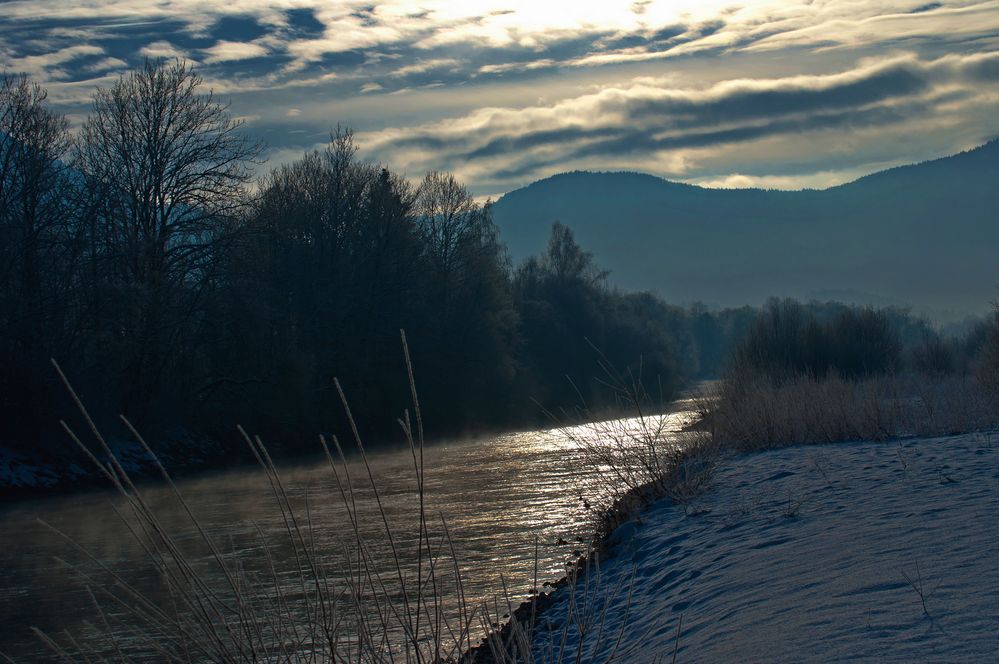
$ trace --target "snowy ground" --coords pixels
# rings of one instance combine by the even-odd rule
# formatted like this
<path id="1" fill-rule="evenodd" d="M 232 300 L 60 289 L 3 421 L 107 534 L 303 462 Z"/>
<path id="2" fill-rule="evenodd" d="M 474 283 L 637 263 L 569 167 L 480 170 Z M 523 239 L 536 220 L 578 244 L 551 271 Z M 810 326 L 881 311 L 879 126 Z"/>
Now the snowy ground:
<path id="1" fill-rule="evenodd" d="M 601 565 L 603 592 L 622 586 L 607 615 L 603 651 L 607 655 L 623 621 L 628 621 L 618 653 L 631 652 L 620 661 L 671 661 L 679 617 L 683 616 L 677 662 L 805 662 L 810 661 L 999 662 L 999 435 L 973 435 L 931 439 L 795 447 L 733 457 L 723 463 L 711 488 L 687 510 L 663 500 L 616 531 L 615 556 Z M 565 620 L 567 589 L 541 620 L 535 644 L 548 643 L 544 625 L 548 619 L 558 628 Z M 566 662 L 575 659 L 577 635 L 569 634 Z M 626 612 L 626 589 L 634 573 L 634 595 Z M 582 661 L 603 661 L 589 651 Z"/>
<path id="2" fill-rule="evenodd" d="M 52 467 L 32 460 L 17 452 L 0 447 L 0 489 L 5 487 L 18 488 L 38 488 L 55 486 L 60 480 L 58 472 Z"/>
<path id="3" fill-rule="evenodd" d="M 58 488 L 70 489 L 76 486 L 95 483 L 106 488 L 109 484 L 67 437 L 64 447 L 54 452 L 46 450 L 17 450 L 0 443 L 0 500 L 21 490 L 21 497 L 33 491 L 39 493 Z M 221 458 L 221 450 L 216 442 L 179 429 L 157 442 L 158 453 L 162 462 L 174 471 L 207 466 L 210 462 Z M 134 476 L 158 474 L 158 469 L 138 442 L 121 438 L 111 438 L 108 443 L 124 469 Z M 104 456 L 90 439 L 85 441 L 100 458 Z"/>

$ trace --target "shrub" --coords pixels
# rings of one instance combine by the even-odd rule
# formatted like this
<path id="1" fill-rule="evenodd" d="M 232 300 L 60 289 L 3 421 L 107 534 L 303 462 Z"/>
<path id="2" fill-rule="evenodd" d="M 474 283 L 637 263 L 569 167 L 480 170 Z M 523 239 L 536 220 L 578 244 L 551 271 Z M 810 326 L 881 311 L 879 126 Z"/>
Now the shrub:
<path id="1" fill-rule="evenodd" d="M 988 329 L 986 338 L 979 352 L 977 365 L 977 375 L 980 382 L 988 391 L 994 394 L 999 393 L 999 303 L 995 303 L 994 308 L 994 313 Z"/>
<path id="2" fill-rule="evenodd" d="M 752 374 L 765 377 L 776 385 L 803 375 L 821 379 L 832 373 L 850 380 L 888 373 L 899 365 L 900 345 L 897 334 L 886 312 L 869 308 L 848 308 L 836 313 L 828 320 L 820 320 L 804 306 L 792 299 L 770 301 L 743 341 L 734 351 L 728 375 Z"/>
<path id="3" fill-rule="evenodd" d="M 996 395 L 983 390 L 977 381 L 958 376 L 888 375 L 850 381 L 833 374 L 822 379 L 802 375 L 778 384 L 750 375 L 723 384 L 720 396 L 706 411 L 716 443 L 742 449 L 756 449 L 803 443 L 826 443 L 853 440 L 879 440 L 914 435 L 944 435 L 999 427 Z"/>
<path id="4" fill-rule="evenodd" d="M 734 355 L 721 385 L 718 401 L 709 407 L 708 420 L 718 442 L 741 448 L 757 448 L 799 443 L 818 443 L 851 440 L 877 440 L 908 435 L 938 435 L 977 430 L 996 426 L 995 396 L 999 393 L 999 310 L 978 358 L 978 382 L 958 371 L 964 364 L 962 346 L 973 342 L 971 333 L 966 340 L 946 341 L 925 323 L 894 310 L 845 307 L 821 319 L 811 309 L 791 300 L 770 302 Z M 903 330 L 909 340 L 904 354 L 900 337 Z"/>

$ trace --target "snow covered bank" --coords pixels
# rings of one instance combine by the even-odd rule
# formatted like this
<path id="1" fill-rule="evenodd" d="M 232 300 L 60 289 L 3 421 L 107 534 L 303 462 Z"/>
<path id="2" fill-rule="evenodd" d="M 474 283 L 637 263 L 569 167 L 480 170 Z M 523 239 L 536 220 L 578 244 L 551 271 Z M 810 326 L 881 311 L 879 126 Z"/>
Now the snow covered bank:
<path id="1" fill-rule="evenodd" d="M 625 588 L 612 599 L 599 652 L 610 653 L 622 623 L 627 622 L 618 652 L 629 652 L 627 662 L 672 658 L 678 622 L 683 615 L 677 662 L 776 661 L 994 661 L 999 651 L 999 436 L 974 434 L 943 438 L 793 447 L 731 457 L 719 467 L 712 487 L 685 509 L 664 499 L 615 531 L 614 557 L 601 565 L 602 589 Z M 560 633 L 569 604 L 567 588 L 557 590 L 554 605 L 540 617 L 534 639 L 538 649 L 548 650 L 547 624 Z M 571 629 L 564 649 L 575 656 L 578 633 Z M 628 607 L 627 588 L 634 573 L 634 591 Z M 603 661 L 595 651 L 585 661 Z"/>
<path id="2" fill-rule="evenodd" d="M 97 471 L 68 438 L 63 449 L 58 454 L 43 449 L 17 448 L 0 443 L 0 502 L 34 496 L 95 486 L 105 488 L 109 485 L 107 479 Z M 177 474 L 209 467 L 224 460 L 223 450 L 217 442 L 184 429 L 176 429 L 156 442 L 160 459 L 172 472 Z M 121 464 L 135 479 L 149 476 L 158 477 L 158 469 L 138 442 L 121 438 L 111 438 L 108 443 Z"/>

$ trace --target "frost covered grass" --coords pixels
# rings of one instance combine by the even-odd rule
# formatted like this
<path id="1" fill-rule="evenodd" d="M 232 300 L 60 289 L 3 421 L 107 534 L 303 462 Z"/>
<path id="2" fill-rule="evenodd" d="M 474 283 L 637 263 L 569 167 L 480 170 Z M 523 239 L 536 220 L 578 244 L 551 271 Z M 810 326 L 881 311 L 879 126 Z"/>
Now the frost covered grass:
<path id="1" fill-rule="evenodd" d="M 501 614 L 500 606 L 484 607 L 484 620 L 499 627 L 491 631 L 484 645 L 474 652 L 474 661 L 504 664 L 532 664 L 599 663 L 644 661 L 667 662 L 672 652 L 674 663 L 678 642 L 652 656 L 644 635 L 629 620 L 636 578 L 617 576 L 610 580 L 602 573 L 601 560 L 634 525 L 634 515 L 662 498 L 686 510 L 711 482 L 721 452 L 711 437 L 700 431 L 684 431 L 677 418 L 690 417 L 671 408 L 672 404 L 650 398 L 638 377 L 630 372 L 619 372 L 602 357 L 603 384 L 615 395 L 617 408 L 632 416 L 608 421 L 583 404 L 572 413 L 549 414 L 559 431 L 580 450 L 581 472 L 597 476 L 607 503 L 590 505 L 586 497 L 580 497 L 594 515 L 594 536 L 585 554 L 568 563 L 566 576 L 552 586 L 557 589 L 549 595 L 538 594 L 516 608 L 508 601 L 500 621 L 490 617 Z M 703 410 L 705 397 L 699 396 L 686 402 Z M 552 607 L 560 607 L 562 613 L 547 611 Z"/>
<path id="2" fill-rule="evenodd" d="M 596 506 L 605 519 L 616 512 L 630 512 L 636 502 L 647 502 L 668 494 L 680 501 L 696 493 L 708 482 L 718 450 L 712 438 L 700 431 L 684 430 L 683 414 L 676 412 L 675 403 L 662 396 L 648 393 L 639 367 L 637 371 L 618 369 L 598 351 L 600 374 L 598 380 L 610 395 L 617 411 L 629 413 L 630 417 L 606 419 L 583 401 L 573 412 L 547 413 L 560 432 L 581 451 L 582 470 L 599 478 L 603 489 L 601 493 L 610 499 L 612 504 Z M 703 410 L 704 396 L 686 400 Z"/>
<path id="3" fill-rule="evenodd" d="M 636 578 L 618 575 L 609 578 L 603 574 L 601 559 L 612 552 L 621 539 L 629 537 L 636 527 L 635 516 L 661 499 L 687 512 L 711 482 L 719 459 L 719 451 L 705 435 L 667 435 L 668 427 L 655 422 L 669 415 L 656 415 L 610 422 L 597 422 L 565 430 L 587 452 L 582 457 L 592 472 L 603 473 L 614 479 L 645 477 L 644 483 L 616 484 L 612 503 L 595 510 L 595 534 L 586 553 L 568 564 L 566 576 L 556 583 L 551 594 L 537 594 L 515 609 L 507 598 L 502 617 L 499 605 L 482 607 L 485 623 L 495 625 L 484 645 L 477 650 L 473 661 L 503 664 L 547 664 L 633 662 L 638 661 L 667 662 L 673 650 L 650 650 L 641 631 L 628 617 L 643 609 L 630 605 L 636 589 Z M 659 465 L 645 465 L 653 457 Z M 552 607 L 560 607 L 562 611 L 548 612 Z"/>
<path id="4" fill-rule="evenodd" d="M 927 436 L 985 430 L 999 426 L 999 311 L 979 333 L 948 343 L 926 337 L 921 345 L 901 343 L 902 328 L 891 310 L 864 308 L 847 309 L 828 320 L 820 319 L 796 302 L 775 300 L 769 303 L 740 344 L 733 351 L 716 400 L 707 403 L 706 423 L 717 443 L 745 450 L 794 444 L 887 439 L 918 435 Z"/>
<path id="5" fill-rule="evenodd" d="M 822 379 L 801 375 L 777 383 L 766 377 L 736 372 L 723 381 L 718 399 L 708 409 L 706 422 L 714 438 L 719 444 L 747 450 L 801 443 L 819 443 L 866 440 L 882 440 L 911 436 L 927 436 L 986 430 L 999 426 L 999 398 L 972 377 L 879 376 L 853 381 L 833 375 Z"/>

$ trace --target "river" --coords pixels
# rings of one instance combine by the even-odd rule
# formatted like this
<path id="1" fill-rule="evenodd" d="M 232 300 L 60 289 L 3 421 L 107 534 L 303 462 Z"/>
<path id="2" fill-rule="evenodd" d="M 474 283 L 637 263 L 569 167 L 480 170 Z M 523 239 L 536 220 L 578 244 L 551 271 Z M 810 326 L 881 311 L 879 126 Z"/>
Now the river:
<path id="1" fill-rule="evenodd" d="M 587 460 L 578 442 L 580 434 L 598 439 L 608 430 L 627 431 L 635 429 L 635 419 L 622 419 L 569 433 L 559 429 L 522 432 L 430 445 L 424 450 L 425 490 L 430 514 L 445 517 L 462 571 L 465 595 L 472 606 L 496 596 L 504 583 L 515 600 L 524 599 L 533 583 L 536 550 L 539 581 L 553 581 L 564 575 L 566 561 L 584 547 L 594 529 L 596 509 L 608 501 L 607 474 Z M 35 626 L 67 645 L 72 637 L 98 650 L 111 647 L 88 624 L 101 622 L 81 573 L 91 575 L 91 586 L 111 583 L 100 567 L 104 564 L 155 602 L 167 601 L 146 553 L 111 508 L 123 504 L 113 493 L 94 492 L 12 505 L 0 513 L 0 651 L 19 661 L 43 661 L 56 659 L 29 630 Z M 203 475 L 177 483 L 205 530 L 224 543 L 221 547 L 262 563 L 260 536 L 281 540 L 285 523 L 275 505 L 265 473 L 254 468 Z M 329 465 L 324 461 L 279 468 L 287 491 L 300 510 L 308 499 L 314 546 L 319 556 L 332 564 L 342 563 L 343 541 L 352 537 Z M 417 494 L 410 448 L 401 445 L 398 450 L 368 454 L 387 517 L 394 526 L 411 522 Z M 154 485 L 142 490 L 163 525 L 179 542 L 197 543 L 197 533 L 168 486 Z M 348 463 L 364 511 L 373 506 L 364 468 L 356 458 Z M 690 402 L 679 401 L 664 418 L 666 432 L 677 432 L 691 419 Z M 292 555 L 279 549 L 275 561 L 289 597 L 293 595 Z M 93 561 L 39 521 L 58 529 L 97 559 Z M 378 531 L 381 522 L 369 516 L 366 526 Z M 390 553 L 383 547 L 374 554 L 387 557 Z M 128 640 L 127 632 L 117 628 L 121 638 Z"/>

